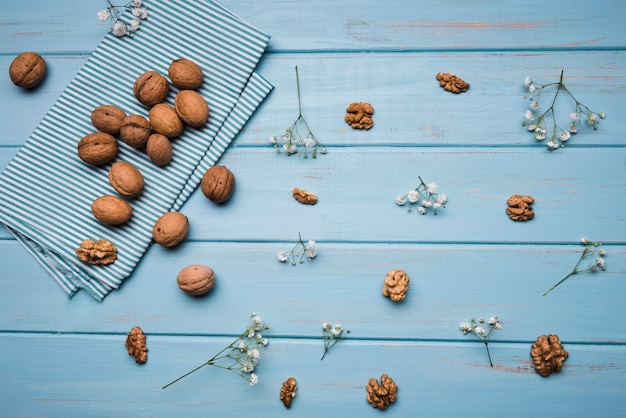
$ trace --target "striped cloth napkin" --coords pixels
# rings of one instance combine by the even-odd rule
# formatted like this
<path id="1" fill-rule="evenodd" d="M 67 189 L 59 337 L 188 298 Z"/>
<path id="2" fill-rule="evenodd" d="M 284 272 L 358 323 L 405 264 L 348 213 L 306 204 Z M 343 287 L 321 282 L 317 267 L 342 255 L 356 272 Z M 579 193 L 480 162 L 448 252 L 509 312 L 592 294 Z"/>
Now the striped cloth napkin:
<path id="1" fill-rule="evenodd" d="M 272 85 L 254 71 L 270 38 L 213 0 L 191 1 L 153 1 L 149 5 L 150 15 L 133 38 L 117 38 L 110 34 L 105 37 L 0 176 L 0 219 L 70 297 L 82 288 L 100 301 L 130 275 L 152 242 L 152 229 L 155 221 L 166 212 L 179 209 L 198 185 L 206 169 L 215 164 L 244 125 L 272 89 Z M 92 109 L 104 104 L 114 104 L 129 114 L 147 115 L 148 110 L 133 97 L 133 81 L 145 71 L 153 70 L 166 75 L 170 63 L 177 58 L 190 58 L 204 70 L 204 84 L 198 91 L 208 102 L 210 109 L 209 123 L 201 129 L 186 128 L 183 134 L 172 142 L 174 158 L 164 169 L 152 163 L 144 152 L 136 150 L 119 141 L 120 150 L 116 159 L 130 162 L 140 170 L 145 180 L 145 188 L 140 197 L 129 201 L 134 210 L 131 220 L 123 226 L 111 227 L 96 221 L 90 210 L 92 201 L 101 195 L 116 194 L 108 181 L 108 171 L 112 162 L 105 166 L 95 167 L 84 163 L 77 157 L 77 143 L 85 135 L 95 131 L 90 119 Z M 76 248 L 86 238 L 111 240 L 118 249 L 118 260 L 109 266 L 95 266 L 82 263 L 75 255 Z M 172 85 L 166 101 L 172 105 L 177 89 Z"/>

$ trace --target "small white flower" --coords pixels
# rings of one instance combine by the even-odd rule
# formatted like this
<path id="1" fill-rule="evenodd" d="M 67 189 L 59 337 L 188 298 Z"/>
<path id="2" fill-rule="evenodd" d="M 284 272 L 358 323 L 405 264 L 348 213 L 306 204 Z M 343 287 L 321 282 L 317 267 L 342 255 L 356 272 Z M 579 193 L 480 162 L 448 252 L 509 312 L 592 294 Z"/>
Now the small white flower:
<path id="1" fill-rule="evenodd" d="M 436 183 L 429 183 L 427 186 L 427 188 L 428 192 L 432 194 L 437 192 L 437 187 Z"/>
<path id="2" fill-rule="evenodd" d="M 539 106 L 537 101 L 533 101 L 530 105 L 530 108 L 533 110 L 537 110 Z"/>
<path id="3" fill-rule="evenodd" d="M 254 371 L 255 367 L 253 363 L 245 362 L 247 363 L 242 363 L 241 367 L 241 371 L 244 373 L 252 373 L 250 372 Z"/>
<path id="4" fill-rule="evenodd" d="M 322 326 L 323 331 L 328 332 L 330 329 L 331 325 L 328 323 L 323 323 Z"/>
<path id="5" fill-rule="evenodd" d="M 472 330 L 472 327 L 470 323 L 464 322 L 459 325 L 459 329 L 465 334 L 466 334 Z"/>
<path id="6" fill-rule="evenodd" d="M 128 34 L 127 26 L 122 22 L 118 21 L 113 24 L 111 31 L 115 37 L 122 37 Z"/>
<path id="7" fill-rule="evenodd" d="M 269 137 L 269 142 L 274 145 L 277 143 L 277 137 L 274 135 L 273 135 Z"/>
<path id="8" fill-rule="evenodd" d="M 578 113 L 576 112 L 571 112 L 569 116 L 570 120 L 570 121 L 574 122 L 578 121 L 579 117 Z"/>
<path id="9" fill-rule="evenodd" d="M 599 113 L 599 117 L 602 119 L 606 118 L 605 117 L 605 113 L 604 112 L 600 112 L 602 113 Z"/>
<path id="10" fill-rule="evenodd" d="M 585 245 L 589 244 L 590 242 L 590 240 L 584 237 L 582 238 L 581 239 L 581 243 Z"/>
<path id="11" fill-rule="evenodd" d="M 326 147 L 322 147 L 320 150 L 321 155 L 322 154 L 326 154 L 327 152 L 327 151 Z"/>
<path id="12" fill-rule="evenodd" d="M 439 194 L 437 198 L 437 202 L 443 205 L 444 205 L 447 203 L 448 199 L 446 194 L 444 193 L 440 194 Z"/>
<path id="13" fill-rule="evenodd" d="M 243 352 L 246 348 L 246 344 L 242 341 L 240 341 L 238 346 L 239 350 Z"/>
<path id="14" fill-rule="evenodd" d="M 267 346 L 269 341 L 267 338 L 263 338 L 261 341 L 262 346 Z"/>
<path id="15" fill-rule="evenodd" d="M 575 124 L 573 123 L 572 123 L 569 128 L 569 132 L 572 134 L 576 134 L 578 131 L 578 130 Z"/>
<path id="16" fill-rule="evenodd" d="M 597 115 L 594 113 L 590 113 L 587 117 L 587 124 L 589 125 L 593 125 L 595 122 L 597 118 Z"/>
<path id="17" fill-rule="evenodd" d="M 532 80 L 530 76 L 526 76 L 524 81 L 524 85 L 527 87 L 528 87 L 532 84 Z"/>
<path id="18" fill-rule="evenodd" d="M 426 199 L 424 199 L 423 201 L 422 199 L 421 205 L 426 208 L 432 207 L 434 203 Z"/>
<path id="19" fill-rule="evenodd" d="M 433 209 L 435 210 L 440 208 L 442 206 L 440 202 L 435 202 L 433 205 Z"/>
<path id="20" fill-rule="evenodd" d="M 261 317 L 257 315 L 253 315 L 252 317 L 252 321 L 254 325 L 254 330 L 257 331 L 262 329 L 263 325 L 263 321 Z"/>
<path id="21" fill-rule="evenodd" d="M 499 318 L 497 317 L 491 317 L 488 322 L 488 324 L 492 326 L 499 322 Z"/>
<path id="22" fill-rule="evenodd" d="M 282 262 L 284 262 L 288 261 L 289 257 L 287 256 L 285 252 L 279 252 L 277 256 L 278 260 Z"/>
<path id="23" fill-rule="evenodd" d="M 604 259 L 600 258 L 597 258 L 596 261 L 596 265 L 602 268 L 606 267 L 605 266 L 605 262 Z"/>
<path id="24" fill-rule="evenodd" d="M 253 361 L 254 362 L 258 361 L 260 358 L 260 353 L 258 349 L 254 348 L 247 351 L 247 357 Z"/>
<path id="25" fill-rule="evenodd" d="M 288 141 L 289 140 L 291 139 L 291 135 L 288 131 L 287 133 L 283 135 L 283 139 Z"/>
<path id="26" fill-rule="evenodd" d="M 133 4 L 135 7 L 139 7 L 142 6 L 142 0 L 133 0 Z"/>
<path id="27" fill-rule="evenodd" d="M 503 329 L 502 328 L 501 324 L 498 322 L 494 325 L 494 329 L 499 330 Z"/>
<path id="28" fill-rule="evenodd" d="M 536 89 L 536 86 L 533 84 L 532 84 L 527 88 L 529 88 L 529 92 L 534 93 Z"/>
<path id="29" fill-rule="evenodd" d="M 404 196 L 397 196 L 395 200 L 396 204 L 400 206 L 402 206 L 406 204 L 406 200 Z"/>
<path id="30" fill-rule="evenodd" d="M 539 132 L 540 133 L 536 134 L 535 139 L 539 141 L 544 140 L 546 137 L 545 133 Z"/>
<path id="31" fill-rule="evenodd" d="M 311 138 L 312 137 L 308 137 L 304 139 L 304 145 L 307 147 L 311 147 L 315 146 L 316 142 L 315 139 Z"/>
<path id="32" fill-rule="evenodd" d="M 422 206 L 419 206 L 417 210 L 419 214 L 423 215 L 426 214 L 427 211 L 425 210 L 427 209 Z"/>
<path id="33" fill-rule="evenodd" d="M 551 140 L 547 142 L 547 146 L 550 150 L 554 150 L 558 148 L 559 148 L 559 146 L 555 141 Z"/>
<path id="34" fill-rule="evenodd" d="M 142 20 L 143 20 L 147 19 L 148 15 L 148 10 L 145 8 L 139 7 L 141 8 L 134 8 L 132 12 L 132 14 Z"/>
<path id="35" fill-rule="evenodd" d="M 247 335 L 249 339 L 250 339 L 254 338 L 255 332 L 255 330 L 253 329 L 249 329 L 248 331 L 248 335 Z"/>
<path id="36" fill-rule="evenodd" d="M 342 326 L 340 324 L 336 324 L 332 329 L 331 333 L 333 337 L 336 337 L 340 335 L 343 330 Z"/>
<path id="37" fill-rule="evenodd" d="M 258 376 L 256 374 L 252 373 L 250 376 L 250 386 L 256 386 L 258 383 Z"/>
<path id="38" fill-rule="evenodd" d="M 309 259 L 312 258 L 314 258 L 316 255 L 316 245 L 315 241 L 311 240 L 310 239 L 305 247 L 306 253 L 306 254 Z"/>
<path id="39" fill-rule="evenodd" d="M 533 124 L 531 124 L 527 126 L 527 130 L 531 132 L 535 131 L 537 129 L 537 125 Z"/>
<path id="40" fill-rule="evenodd" d="M 100 21 L 106 21 L 110 18 L 110 14 L 108 10 L 104 9 L 97 12 L 97 16 Z"/>
<path id="41" fill-rule="evenodd" d="M 562 131 L 560 135 L 560 140 L 564 142 L 570 139 L 571 135 L 570 136 L 570 132 L 566 131 Z"/>
<path id="42" fill-rule="evenodd" d="M 526 110 L 525 114 L 525 118 L 530 121 L 532 121 L 536 118 L 531 110 Z"/>
<path id="43" fill-rule="evenodd" d="M 603 257 L 607 255 L 605 254 L 607 254 L 605 250 L 600 250 L 599 253 L 599 255 Z"/>
<path id="44" fill-rule="evenodd" d="M 477 326 L 474 328 L 474 332 L 482 336 L 486 335 L 486 331 L 481 326 Z"/>
<path id="45" fill-rule="evenodd" d="M 416 190 L 412 190 L 407 193 L 407 198 L 410 203 L 416 203 L 419 199 L 419 194 Z"/>
<path id="46" fill-rule="evenodd" d="M 131 19 L 130 27 L 132 31 L 138 31 L 140 26 L 140 24 L 139 20 L 133 19 L 132 21 Z"/>

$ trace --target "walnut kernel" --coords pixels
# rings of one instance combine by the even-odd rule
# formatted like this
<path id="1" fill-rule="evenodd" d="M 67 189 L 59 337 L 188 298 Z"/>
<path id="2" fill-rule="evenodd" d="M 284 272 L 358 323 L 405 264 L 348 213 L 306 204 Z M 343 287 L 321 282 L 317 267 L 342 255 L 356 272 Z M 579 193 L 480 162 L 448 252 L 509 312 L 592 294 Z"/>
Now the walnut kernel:
<path id="1" fill-rule="evenodd" d="M 384 280 L 384 285 L 381 293 L 395 302 L 400 302 L 404 300 L 409 287 L 409 277 L 404 270 L 398 269 L 392 269 L 387 274 Z"/>
<path id="2" fill-rule="evenodd" d="M 147 362 L 147 353 L 148 349 L 146 343 L 146 336 L 142 330 L 139 326 L 134 326 L 131 330 L 127 337 L 125 345 L 128 350 L 128 354 L 135 357 L 136 364 L 143 364 Z"/>
<path id="3" fill-rule="evenodd" d="M 530 354 L 532 358 L 536 370 L 541 376 L 546 377 L 553 372 L 559 372 L 563 366 L 563 362 L 568 358 L 568 352 L 564 350 L 563 346 L 560 341 L 557 335 L 550 334 L 539 336 L 532 346 Z"/>
<path id="4" fill-rule="evenodd" d="M 530 205 L 534 203 L 534 199 L 532 196 L 516 195 L 512 195 L 507 201 L 508 206 L 506 210 L 507 215 L 514 221 L 526 221 L 530 220 L 534 218 L 534 213 L 532 208 Z"/>
<path id="5" fill-rule="evenodd" d="M 96 265 L 109 265 L 115 262 L 117 258 L 117 249 L 110 241 L 101 239 L 96 242 L 91 239 L 86 239 L 81 242 L 80 246 L 76 250 L 77 257 L 83 262 Z"/>
<path id="6" fill-rule="evenodd" d="M 395 402 L 397 398 L 397 386 L 391 377 L 385 374 L 381 374 L 381 384 L 374 378 L 370 378 L 366 387 L 367 393 L 367 400 L 373 407 L 382 410 L 388 409 L 389 405 Z"/>
<path id="7" fill-rule="evenodd" d="M 296 378 L 290 377 L 283 383 L 280 392 L 279 396 L 283 403 L 286 408 L 289 409 L 291 405 L 293 398 L 296 396 L 297 386 Z"/>
<path id="8" fill-rule="evenodd" d="M 292 191 L 293 197 L 298 201 L 303 204 L 308 204 L 312 205 L 316 204 L 318 200 L 317 196 L 312 193 L 308 192 L 308 191 L 297 188 L 294 188 Z"/>
<path id="9" fill-rule="evenodd" d="M 45 76 L 47 71 L 47 67 L 44 59 L 38 54 L 34 52 L 25 52 L 18 55 L 11 63 L 9 69 L 9 73 L 11 80 L 16 86 L 28 89 L 34 88 L 41 83 Z"/>
<path id="10" fill-rule="evenodd" d="M 457 94 L 468 91 L 470 85 L 466 82 L 457 76 L 452 74 L 440 72 L 436 74 L 436 78 L 439 82 L 440 86 L 444 88 L 444 90 Z"/>
<path id="11" fill-rule="evenodd" d="M 374 108 L 371 104 L 363 102 L 356 102 L 351 104 L 347 107 L 346 112 L 345 121 L 355 129 L 364 129 L 368 130 L 372 128 L 373 124 L 372 116 L 374 112 Z"/>

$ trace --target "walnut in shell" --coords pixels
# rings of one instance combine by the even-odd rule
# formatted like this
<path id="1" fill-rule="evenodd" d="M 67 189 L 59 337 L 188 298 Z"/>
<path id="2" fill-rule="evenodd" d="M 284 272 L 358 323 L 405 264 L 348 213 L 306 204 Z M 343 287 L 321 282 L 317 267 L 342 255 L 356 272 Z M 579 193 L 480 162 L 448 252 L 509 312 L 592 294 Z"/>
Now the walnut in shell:
<path id="1" fill-rule="evenodd" d="M 234 191 L 235 185 L 235 178 L 233 173 L 225 166 L 211 166 L 205 173 L 201 182 L 201 189 L 203 194 L 212 201 L 219 204 L 223 203 L 230 199 Z"/>
<path id="2" fill-rule="evenodd" d="M 568 357 L 568 353 L 563 347 L 557 335 L 550 334 L 550 335 L 540 335 L 532 345 L 530 354 L 533 360 L 536 372 L 545 377 L 549 376 L 552 372 L 558 372 L 562 369 L 563 363 Z"/>
<path id="3" fill-rule="evenodd" d="M 189 229 L 188 218 L 183 214 L 179 212 L 168 212 L 160 217 L 155 223 L 153 230 L 153 237 L 156 242 L 163 247 L 170 248 L 179 244 L 186 238 Z"/>
<path id="4" fill-rule="evenodd" d="M 146 152 L 151 161 L 158 166 L 163 167 L 170 163 L 173 155 L 172 146 L 169 139 L 165 136 L 154 132 L 148 139 L 146 146 Z"/>
<path id="5" fill-rule="evenodd" d="M 135 198 L 139 196 L 143 190 L 144 186 L 144 180 L 140 171 L 133 164 L 123 161 L 116 161 L 111 167 L 109 171 L 108 178 L 111 185 L 120 195 L 131 198 Z"/>
<path id="6" fill-rule="evenodd" d="M 91 206 L 92 213 L 96 219 L 105 224 L 112 226 L 122 225 L 130 220 L 132 213 L 132 208 L 130 204 L 120 197 L 111 195 L 106 195 L 96 198 Z"/>
<path id="7" fill-rule="evenodd" d="M 121 109 L 112 105 L 101 105 L 94 109 L 91 114 L 91 120 L 94 127 L 100 131 L 116 136 L 119 135 L 122 124 L 127 114 Z"/>
<path id="8" fill-rule="evenodd" d="M 182 58 L 173 61 L 168 68 L 168 75 L 173 84 L 180 89 L 196 90 L 201 86 L 204 77 L 202 69 L 194 62 L 188 59 Z"/>
<path id="9" fill-rule="evenodd" d="M 116 157 L 118 152 L 118 146 L 117 139 L 108 133 L 100 132 L 95 132 L 85 136 L 77 143 L 77 150 L 79 158 L 86 163 L 98 166 L 106 164 Z"/>
<path id="10" fill-rule="evenodd" d="M 39 85 L 44 78 L 47 72 L 47 67 L 45 61 L 38 53 L 32 52 L 25 52 L 18 55 L 11 63 L 9 69 L 10 80 L 17 86 L 27 89 L 31 89 Z"/>
<path id="11" fill-rule="evenodd" d="M 286 408 L 289 409 L 291 405 L 293 399 L 296 395 L 297 387 L 297 383 L 295 377 L 289 377 L 282 385 L 279 396 L 283 403 Z"/>
<path id="12" fill-rule="evenodd" d="M 371 104 L 363 102 L 356 102 L 349 105 L 346 110 L 345 120 L 352 128 L 357 129 L 363 129 L 370 130 L 373 126 L 373 121 L 372 116 L 374 112 L 374 108 Z"/>
<path id="13" fill-rule="evenodd" d="M 534 212 L 531 206 L 534 202 L 534 198 L 532 196 L 518 195 L 512 195 L 507 201 L 508 206 L 506 210 L 507 215 L 514 221 L 526 221 L 530 220 L 534 218 Z"/>
<path id="14" fill-rule="evenodd" d="M 87 239 L 82 241 L 80 245 L 75 252 L 78 258 L 83 262 L 95 265 L 109 265 L 115 262 L 117 258 L 117 250 L 111 241 L 101 239 L 96 242 L 91 239 Z"/>
<path id="15" fill-rule="evenodd" d="M 133 114 L 135 115 L 129 115 L 123 120 L 120 131 L 120 138 L 128 145 L 137 149 L 143 149 L 146 145 L 148 139 L 151 134 L 151 129 L 150 122 L 144 116 Z"/>
<path id="16" fill-rule="evenodd" d="M 125 344 L 129 355 L 134 357 L 137 364 L 145 364 L 147 361 L 147 352 L 148 350 L 146 342 L 146 336 L 142 330 L 139 326 L 134 326 L 131 330 L 127 337 Z"/>
<path id="17" fill-rule="evenodd" d="M 374 378 L 370 378 L 366 387 L 367 393 L 367 401 L 371 404 L 373 408 L 377 408 L 381 410 L 387 409 L 390 405 L 396 401 L 397 397 L 397 386 L 391 377 L 385 374 L 382 374 L 380 383 Z"/>
<path id="18" fill-rule="evenodd" d="M 398 269 L 392 269 L 387 274 L 384 280 L 384 285 L 381 293 L 395 302 L 400 302 L 404 300 L 409 287 L 409 277 L 404 270 Z"/>
<path id="19" fill-rule="evenodd" d="M 192 264 L 182 269 L 177 276 L 177 283 L 179 288 L 187 294 L 195 296 L 201 296 L 211 291 L 215 284 L 215 275 L 213 270 L 209 266 L 198 264 Z"/>
<path id="20" fill-rule="evenodd" d="M 308 192 L 308 191 L 297 188 L 293 188 L 292 193 L 293 197 L 298 201 L 303 204 L 315 205 L 316 204 L 318 200 L 317 196 L 312 193 Z"/>
<path id="21" fill-rule="evenodd" d="M 176 96 L 174 106 L 177 114 L 184 123 L 194 128 L 200 128 L 205 125 L 209 117 L 209 107 L 204 97 L 194 90 L 181 90 Z"/>
<path id="22" fill-rule="evenodd" d="M 470 85 L 459 77 L 455 75 L 447 73 L 440 72 L 436 74 L 436 78 L 439 82 L 440 86 L 444 88 L 444 90 L 457 94 L 468 91 Z"/>
<path id="23" fill-rule="evenodd" d="M 179 136 L 183 131 L 184 126 L 175 109 L 171 105 L 164 103 L 159 103 L 151 108 L 149 112 L 150 125 L 151 125 L 154 132 L 159 133 L 171 139 Z"/>
<path id="24" fill-rule="evenodd" d="M 133 93 L 139 102 L 150 108 L 158 103 L 162 103 L 166 98 L 169 92 L 169 84 L 166 78 L 160 74 L 154 71 L 147 71 L 138 77 L 135 82 L 133 88 Z"/>

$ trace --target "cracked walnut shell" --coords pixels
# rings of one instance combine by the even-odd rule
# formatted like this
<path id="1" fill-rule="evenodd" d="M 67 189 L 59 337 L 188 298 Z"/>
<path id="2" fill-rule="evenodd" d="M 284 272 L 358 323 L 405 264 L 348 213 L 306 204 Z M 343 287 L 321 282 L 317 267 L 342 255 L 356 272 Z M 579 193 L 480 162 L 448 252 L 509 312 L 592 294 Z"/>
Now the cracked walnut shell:
<path id="1" fill-rule="evenodd" d="M 368 130 L 372 128 L 373 124 L 372 116 L 374 112 L 374 108 L 371 104 L 363 102 L 356 102 L 351 104 L 347 107 L 346 112 L 345 121 L 355 129 L 364 129 Z"/>
<path id="2" fill-rule="evenodd" d="M 392 269 L 387 274 L 384 280 L 384 285 L 381 293 L 395 302 L 400 302 L 404 300 L 409 287 L 409 278 L 405 271 L 400 269 Z"/>
<path id="3" fill-rule="evenodd" d="M 78 258 L 83 262 L 95 265 L 109 265 L 115 262 L 117 258 L 117 249 L 110 241 L 101 239 L 96 242 L 91 239 L 87 239 L 82 241 L 79 247 L 75 252 Z"/>
<path id="4" fill-rule="evenodd" d="M 292 191 L 292 193 L 293 197 L 299 202 L 303 204 L 315 205 L 317 203 L 318 199 L 316 195 L 305 190 L 300 189 L 295 187 Z"/>
<path id="5" fill-rule="evenodd" d="M 444 88 L 444 90 L 457 94 L 465 92 L 469 89 L 470 84 L 466 82 L 459 77 L 455 75 L 447 73 L 440 72 L 436 74 L 436 78 L 439 82 L 440 86 Z"/>
<path id="6" fill-rule="evenodd" d="M 297 387 L 297 383 L 295 377 L 290 377 L 283 383 L 280 392 L 279 397 L 282 401 L 285 407 L 289 409 L 291 405 L 293 399 L 296 395 Z"/>
<path id="7" fill-rule="evenodd" d="M 374 378 L 370 378 L 366 387 L 367 393 L 367 400 L 373 407 L 382 410 L 388 409 L 389 405 L 395 402 L 397 397 L 397 386 L 391 377 L 385 374 L 381 374 L 381 384 Z"/>
<path id="8" fill-rule="evenodd" d="M 135 357 L 136 364 L 143 364 L 147 362 L 147 353 L 148 349 L 146 343 L 146 336 L 142 330 L 139 326 L 134 326 L 131 330 L 127 337 L 125 345 L 128 350 L 128 354 Z"/>
<path id="9" fill-rule="evenodd" d="M 549 376 L 552 372 L 559 372 L 563 366 L 563 362 L 568 358 L 568 352 L 564 350 L 563 346 L 560 341 L 557 335 L 549 334 L 549 335 L 540 335 L 532 346 L 530 354 L 533 360 L 536 372 L 545 377 Z"/>
<path id="10" fill-rule="evenodd" d="M 507 201 L 508 206 L 506 210 L 507 215 L 514 221 L 526 221 L 530 220 L 534 218 L 534 213 L 532 208 L 530 205 L 534 203 L 534 199 L 532 196 L 516 195 L 512 195 Z"/>

